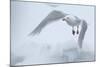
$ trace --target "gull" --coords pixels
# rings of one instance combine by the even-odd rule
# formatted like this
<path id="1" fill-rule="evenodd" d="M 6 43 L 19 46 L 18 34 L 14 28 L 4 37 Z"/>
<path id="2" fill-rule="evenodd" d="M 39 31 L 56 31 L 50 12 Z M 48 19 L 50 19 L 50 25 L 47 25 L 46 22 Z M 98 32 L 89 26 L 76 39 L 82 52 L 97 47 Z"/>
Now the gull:
<path id="1" fill-rule="evenodd" d="M 87 28 L 87 22 L 85 20 L 81 19 L 76 16 L 75 16 L 68 14 L 65 13 L 57 10 L 54 10 L 50 12 L 43 20 L 30 34 L 29 35 L 33 36 L 39 34 L 41 33 L 39 32 L 41 32 L 43 28 L 46 28 L 44 27 L 50 24 L 54 22 L 52 21 L 58 21 L 56 20 L 62 19 L 62 21 L 66 22 L 68 25 L 72 27 L 72 34 L 75 35 L 75 33 L 79 34 L 78 38 L 78 42 L 79 48 L 82 48 L 82 45 L 84 38 Z M 77 31 L 76 33 L 74 29 L 75 25 L 77 27 Z M 79 26 L 81 26 L 81 30 L 79 33 Z"/>
<path id="2" fill-rule="evenodd" d="M 82 48 L 82 44 L 85 36 L 86 31 L 88 26 L 87 27 L 87 22 L 85 20 L 81 19 L 76 16 L 69 15 L 67 16 L 65 17 L 67 18 L 63 18 L 63 22 L 64 20 L 68 25 L 72 27 L 72 34 L 75 35 L 74 25 L 75 26 L 77 26 L 77 35 L 78 33 L 79 35 L 78 40 L 78 44 L 80 48 Z M 80 34 L 79 32 L 79 28 L 78 30 L 80 24 L 81 26 L 81 27 Z"/>

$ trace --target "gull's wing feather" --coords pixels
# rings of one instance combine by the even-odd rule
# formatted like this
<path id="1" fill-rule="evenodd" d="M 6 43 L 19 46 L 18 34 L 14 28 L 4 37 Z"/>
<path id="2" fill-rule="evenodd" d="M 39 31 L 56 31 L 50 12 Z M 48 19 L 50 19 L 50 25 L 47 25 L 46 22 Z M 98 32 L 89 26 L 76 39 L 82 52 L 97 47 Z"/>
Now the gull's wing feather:
<path id="1" fill-rule="evenodd" d="M 87 23 L 84 19 L 82 22 L 82 27 L 79 35 L 78 42 L 80 48 L 82 48 L 82 44 L 85 36 L 86 31 L 88 26 L 87 27 Z"/>
<path id="2" fill-rule="evenodd" d="M 54 21 L 58 20 L 66 16 L 66 14 L 61 12 L 62 11 L 53 10 L 55 11 L 50 12 L 46 18 L 44 18 L 44 20 L 31 32 L 30 35 L 34 35 L 40 33 L 45 26 L 53 22 Z"/>

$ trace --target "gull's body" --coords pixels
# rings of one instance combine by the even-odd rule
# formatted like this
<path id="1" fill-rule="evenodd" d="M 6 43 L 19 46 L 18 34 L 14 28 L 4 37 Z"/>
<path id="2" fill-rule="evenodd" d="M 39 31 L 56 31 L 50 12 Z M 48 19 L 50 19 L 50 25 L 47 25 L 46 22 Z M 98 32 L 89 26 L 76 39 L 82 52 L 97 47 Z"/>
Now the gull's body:
<path id="1" fill-rule="evenodd" d="M 68 15 L 62 20 L 66 21 L 67 24 L 73 27 L 75 26 L 79 26 L 81 22 L 81 18 L 80 20 L 78 17 L 70 15 Z"/>
<path id="2" fill-rule="evenodd" d="M 81 26 L 81 30 L 80 33 L 76 33 L 79 34 L 78 40 L 78 44 L 80 48 L 82 48 L 82 44 L 84 39 L 85 33 L 87 29 L 87 25 L 86 21 L 81 19 L 76 16 L 71 16 L 73 15 L 66 14 L 60 11 L 55 10 L 51 12 L 50 12 L 46 18 L 44 18 L 44 20 L 29 34 L 31 35 L 35 35 L 40 33 L 44 27 L 50 24 L 50 23 L 54 23 L 52 22 L 60 19 L 62 19 L 64 21 L 70 26 L 74 29 L 75 26 L 77 26 L 77 29 L 80 25 Z M 74 32 L 75 34 L 75 31 Z"/>

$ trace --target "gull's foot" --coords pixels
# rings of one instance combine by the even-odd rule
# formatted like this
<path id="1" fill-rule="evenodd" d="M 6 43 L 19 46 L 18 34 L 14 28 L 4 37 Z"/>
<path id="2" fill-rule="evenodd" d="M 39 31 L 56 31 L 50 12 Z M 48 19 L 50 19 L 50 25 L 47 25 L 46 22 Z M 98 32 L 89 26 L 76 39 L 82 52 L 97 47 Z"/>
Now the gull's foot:
<path id="1" fill-rule="evenodd" d="M 79 26 L 77 26 L 77 34 L 79 34 Z"/>
<path id="2" fill-rule="evenodd" d="M 79 34 L 79 30 L 77 30 L 77 34 Z"/>
<path id="3" fill-rule="evenodd" d="M 73 30 L 72 29 L 72 34 L 75 35 L 75 31 Z"/>

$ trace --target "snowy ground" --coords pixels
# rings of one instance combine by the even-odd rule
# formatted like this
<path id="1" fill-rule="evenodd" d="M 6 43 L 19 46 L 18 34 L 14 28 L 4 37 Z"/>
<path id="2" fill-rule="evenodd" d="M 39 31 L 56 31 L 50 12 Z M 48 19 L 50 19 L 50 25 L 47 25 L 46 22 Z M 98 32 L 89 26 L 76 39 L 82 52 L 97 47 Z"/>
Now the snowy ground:
<path id="1" fill-rule="evenodd" d="M 80 52 L 77 48 L 71 47 L 72 48 L 57 46 L 58 47 L 50 46 L 47 44 L 40 44 L 40 45 L 35 43 L 35 44 L 34 46 L 34 42 L 33 44 L 29 44 L 25 46 L 22 47 L 21 52 L 19 48 L 19 50 L 17 55 L 19 56 L 11 56 L 15 58 L 13 59 L 12 57 L 12 65 L 24 65 L 39 64 L 43 64 L 56 63 L 71 62 L 87 61 L 93 61 L 95 57 L 94 56 L 93 52 L 89 51 L 81 50 Z M 72 45 L 67 43 L 66 42 L 65 46 L 68 45 Z M 17 53 L 16 51 L 15 53 Z"/>

